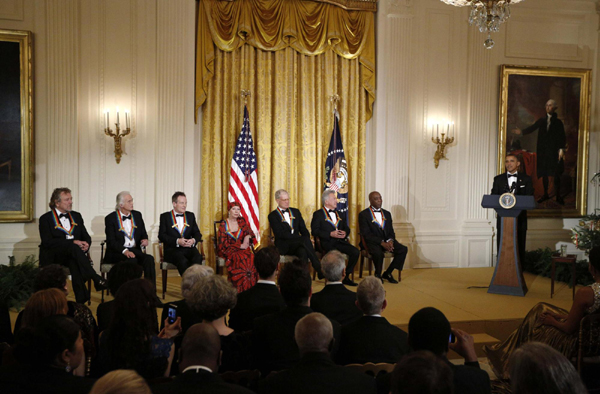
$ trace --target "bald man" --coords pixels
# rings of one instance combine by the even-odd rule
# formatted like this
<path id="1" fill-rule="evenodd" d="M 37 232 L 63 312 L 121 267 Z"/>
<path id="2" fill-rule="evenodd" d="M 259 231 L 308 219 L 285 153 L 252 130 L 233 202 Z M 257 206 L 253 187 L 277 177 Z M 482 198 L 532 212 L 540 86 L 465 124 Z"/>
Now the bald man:
<path id="1" fill-rule="evenodd" d="M 193 325 L 188 329 L 182 342 L 180 353 L 180 362 L 179 367 L 181 374 L 177 376 L 169 383 L 156 385 L 152 390 L 153 393 L 176 393 L 180 394 L 197 393 L 219 393 L 250 394 L 254 392 L 240 386 L 225 383 L 218 374 L 218 369 L 220 362 L 221 340 L 218 332 L 213 326 L 203 323 Z"/>
<path id="2" fill-rule="evenodd" d="M 375 276 L 379 278 L 383 284 L 384 279 L 392 283 L 398 283 L 401 279 L 401 274 L 407 254 L 408 248 L 396 241 L 395 233 L 393 227 L 392 217 L 390 212 L 382 208 L 382 198 L 380 192 L 374 191 L 369 194 L 370 206 L 366 209 L 359 213 L 359 221 L 360 233 L 365 242 L 371 256 L 375 267 Z M 385 252 L 391 252 L 394 257 L 388 269 L 382 274 L 383 265 Z M 398 280 L 395 279 L 392 274 L 396 268 L 398 271 Z"/>

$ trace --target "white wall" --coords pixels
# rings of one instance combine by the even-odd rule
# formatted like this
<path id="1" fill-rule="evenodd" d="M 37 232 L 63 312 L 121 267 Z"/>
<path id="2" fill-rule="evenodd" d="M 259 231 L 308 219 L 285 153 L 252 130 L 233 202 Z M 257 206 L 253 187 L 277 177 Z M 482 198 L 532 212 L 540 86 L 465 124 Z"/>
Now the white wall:
<path id="1" fill-rule="evenodd" d="M 491 51 L 483 48 L 486 36 L 467 23 L 469 9 L 449 6 L 438 0 L 381 0 L 378 12 L 377 74 L 378 84 L 375 116 L 369 127 L 367 165 L 367 189 L 381 191 L 385 205 L 391 208 L 397 229 L 410 248 L 408 265 L 412 267 L 479 267 L 492 265 L 495 248 L 495 217 L 493 212 L 480 208 L 481 196 L 491 190 L 493 176 L 497 174 L 497 157 L 499 72 L 501 64 L 581 68 L 593 69 L 592 132 L 590 140 L 590 174 L 599 167 L 598 111 L 595 106 L 599 86 L 596 76 L 598 56 L 598 18 L 595 1 L 561 0 L 529 0 L 512 6 L 512 18 L 493 37 L 497 43 Z M 527 248 L 554 247 L 561 241 L 570 242 L 570 228 L 577 224 L 577 219 L 530 219 Z M 447 149 L 448 160 L 441 160 L 438 170 L 434 168 L 433 157 L 435 147 L 427 133 L 427 121 L 431 118 L 446 118 L 456 121 L 457 141 Z M 599 200 L 598 188 L 590 187 L 588 197 L 589 212 L 593 210 Z"/>
<path id="2" fill-rule="evenodd" d="M 598 20 L 595 1 L 575 0 L 528 0 L 513 7 L 513 16 L 495 37 L 498 44 L 489 52 L 481 46 L 485 37 L 467 24 L 467 10 L 448 6 L 437 0 L 380 0 L 378 14 L 378 85 L 374 119 L 368 125 L 367 166 L 367 190 L 379 190 L 393 213 L 398 234 L 412 247 L 408 263 L 412 267 L 467 267 L 491 265 L 494 251 L 492 213 L 479 207 L 481 195 L 490 191 L 492 178 L 496 173 L 499 65 L 508 64 L 593 68 L 593 104 L 600 87 L 596 77 L 598 55 Z M 142 212 L 155 240 L 159 214 L 170 208 L 170 196 L 175 189 L 187 191 L 190 208 L 197 211 L 199 203 L 200 159 L 200 127 L 193 122 L 196 0 L 2 0 L 0 7 L 0 28 L 34 31 L 35 59 L 35 219 L 45 213 L 52 188 L 65 185 L 73 189 L 76 210 L 81 211 L 94 240 L 93 257 L 99 263 L 99 242 L 104 238 L 103 217 L 113 209 L 115 195 L 123 189 L 132 191 L 136 208 Z M 24 256 L 36 252 L 39 238 L 36 222 L 0 225 L 0 264 L 8 262 L 8 255 Z M 124 140 L 125 155 L 118 166 L 113 156 L 113 141 L 103 134 L 102 109 L 131 108 L 133 133 Z M 457 129 L 457 143 L 448 149 L 448 161 L 442 161 L 436 170 L 433 165 L 434 147 L 426 135 L 426 118 L 454 118 Z M 553 246 L 560 240 L 568 241 L 568 230 L 577 220 L 531 219 L 527 247 Z M 592 105 L 590 172 L 599 167 L 597 109 Z M 598 188 L 589 188 L 588 206 L 592 209 L 599 200 Z M 562 45 L 559 54 L 554 49 L 558 42 Z"/>

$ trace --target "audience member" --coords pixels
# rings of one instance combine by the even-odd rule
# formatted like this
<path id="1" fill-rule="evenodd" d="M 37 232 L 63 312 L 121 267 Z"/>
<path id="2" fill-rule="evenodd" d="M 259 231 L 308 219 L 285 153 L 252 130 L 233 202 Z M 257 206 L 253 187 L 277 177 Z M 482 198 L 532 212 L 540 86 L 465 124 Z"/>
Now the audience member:
<path id="1" fill-rule="evenodd" d="M 537 342 L 530 342 L 517 349 L 510 358 L 509 363 L 512 390 L 513 394 L 560 394 L 564 393 L 575 394 L 585 394 L 587 391 L 572 363 L 562 354 L 548 345 Z"/>
<path id="2" fill-rule="evenodd" d="M 180 330 L 180 317 L 174 324 L 169 324 L 157 335 L 158 328 L 155 301 L 155 291 L 151 282 L 144 279 L 136 279 L 124 283 L 116 294 L 113 316 L 108 327 L 100 336 L 99 349 L 100 370 L 104 373 L 118 369 L 133 369 L 146 379 L 150 379 L 168 375 L 174 351 L 174 347 L 172 337 L 178 334 Z"/>
<path id="3" fill-rule="evenodd" d="M 362 313 L 356 304 L 356 293 L 346 288 L 342 282 L 346 275 L 345 266 L 345 258 L 343 254 L 336 250 L 332 250 L 323 257 L 321 263 L 321 269 L 327 281 L 325 287 L 321 291 L 314 294 L 311 298 L 311 307 L 314 311 L 319 312 L 343 325 L 357 321 L 362 315 Z"/>
<path id="4" fill-rule="evenodd" d="M 203 318 L 203 322 L 212 325 L 220 335 L 222 356 L 219 372 L 244 370 L 249 368 L 250 364 L 250 348 L 247 337 L 243 333 L 235 331 L 227 326 L 225 322 L 225 317 L 228 311 L 236 305 L 237 292 L 233 285 L 221 276 L 216 275 L 212 275 L 199 279 L 192 288 L 189 295 L 188 302 L 191 310 Z"/>
<path id="5" fill-rule="evenodd" d="M 391 394 L 454 394 L 453 373 L 450 367 L 439 357 L 428 351 L 417 351 L 404 357 L 397 363 L 392 375 L 392 385 Z"/>
<path id="6" fill-rule="evenodd" d="M 225 383 L 217 373 L 221 348 L 221 340 L 218 332 L 211 324 L 196 324 L 189 328 L 183 340 L 180 355 L 180 368 L 181 374 L 173 378 L 171 382 L 154 386 L 153 394 L 168 394 L 175 393 L 179 394 L 196 393 L 220 393 L 243 394 L 249 394 L 253 392 L 240 386 Z"/>
<path id="7" fill-rule="evenodd" d="M 301 357 L 299 363 L 290 369 L 270 376 L 264 381 L 259 392 L 267 394 L 272 393 L 302 394 L 307 393 L 316 394 L 320 393 L 327 394 L 356 394 L 376 393 L 375 380 L 367 375 L 334 364 L 330 355 L 334 340 L 332 323 L 328 318 L 319 313 L 310 313 L 299 320 L 296 325 L 294 335 Z"/>
<path id="8" fill-rule="evenodd" d="M 309 307 L 310 303 L 312 281 L 307 265 L 299 260 L 295 260 L 284 265 L 279 275 L 279 286 L 281 294 L 287 306 L 284 310 L 268 315 L 263 316 L 254 320 L 254 328 L 252 332 L 252 353 L 256 367 L 261 370 L 262 375 L 266 377 L 269 372 L 283 370 L 291 367 L 299 361 L 300 357 L 297 345 L 294 339 L 294 332 L 296 324 L 301 318 L 314 311 Z M 339 339 L 339 323 L 333 321 L 334 337 Z M 335 354 L 336 348 L 334 343 L 333 353 Z"/>
<path id="9" fill-rule="evenodd" d="M 108 373 L 96 381 L 90 393 L 91 394 L 152 394 L 152 393 L 148 385 L 144 379 L 134 371 L 130 370 L 116 370 Z"/>
<path id="10" fill-rule="evenodd" d="M 356 304 L 364 315 L 357 321 L 342 327 L 340 347 L 336 361 L 343 365 L 354 363 L 364 364 L 368 362 L 379 363 L 396 363 L 401 357 L 409 352 L 406 332 L 391 324 L 381 314 L 388 304 L 385 295 L 385 291 L 380 279 L 375 277 L 367 277 L 359 284 L 356 295 Z"/>
<path id="11" fill-rule="evenodd" d="M 513 332 L 504 342 L 491 346 L 484 346 L 484 350 L 496 375 L 502 379 L 508 379 L 508 360 L 512 352 L 527 342 L 534 341 L 548 344 L 567 357 L 571 357 L 575 353 L 578 337 L 577 333 L 582 319 L 586 315 L 598 312 L 600 308 L 600 245 L 590 250 L 588 269 L 595 282 L 589 286 L 581 287 L 576 292 L 570 311 L 545 303 L 538 303 L 526 316 L 518 329 Z"/>
<path id="12" fill-rule="evenodd" d="M 229 320 L 229 326 L 235 330 L 242 331 L 250 331 L 253 327 L 253 319 L 285 309 L 285 304 L 275 282 L 277 276 L 280 257 L 279 252 L 276 247 L 271 246 L 260 249 L 255 255 L 254 263 L 259 275 L 259 279 L 256 285 L 248 290 L 238 294 L 236 306 L 230 311 Z"/>
<path id="13" fill-rule="evenodd" d="M 114 297 L 116 295 L 120 287 L 126 282 L 131 280 L 138 279 L 142 277 L 143 270 L 141 266 L 134 262 L 122 262 L 122 263 L 114 265 L 108 273 L 108 286 L 111 293 Z M 112 317 L 115 301 L 111 300 L 98 305 L 97 310 L 98 328 L 99 332 L 104 331 L 108 326 Z"/>
<path id="14" fill-rule="evenodd" d="M 65 315 L 68 311 L 68 306 L 66 297 L 64 293 L 57 289 L 52 288 L 35 292 L 26 303 L 23 315 L 22 327 L 27 327 L 35 329 L 38 323 L 45 318 L 54 315 Z"/>
<path id="15" fill-rule="evenodd" d="M 95 380 L 72 375 L 72 371 L 78 368 L 84 362 L 84 352 L 80 326 L 69 317 L 62 315 L 51 315 L 36 322 L 35 328 L 25 324 L 16 337 L 16 344 L 14 348 L 14 356 L 18 363 L 4 366 L 0 370 L 0 392 L 14 394 L 88 394 Z M 55 289 L 50 289 L 43 292 L 55 290 L 64 297 L 63 293 Z M 66 311 L 66 300 L 63 305 Z"/>

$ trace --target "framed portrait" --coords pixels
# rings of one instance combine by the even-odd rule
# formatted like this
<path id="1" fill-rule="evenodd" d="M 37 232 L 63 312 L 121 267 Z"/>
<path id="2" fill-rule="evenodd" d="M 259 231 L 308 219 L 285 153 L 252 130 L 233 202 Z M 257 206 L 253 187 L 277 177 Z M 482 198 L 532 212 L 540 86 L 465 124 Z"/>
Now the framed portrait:
<path id="1" fill-rule="evenodd" d="M 519 171 L 527 174 L 532 180 L 537 208 L 529 211 L 529 216 L 538 217 L 578 217 L 586 214 L 587 204 L 588 153 L 591 91 L 591 70 L 516 66 L 503 65 L 501 71 L 498 153 L 498 174 L 505 172 L 504 160 L 507 153 L 513 153 L 518 157 L 520 164 Z"/>
<path id="2" fill-rule="evenodd" d="M 32 33 L 28 31 L 0 30 L 0 100 L 1 104 L 0 109 L 0 222 L 24 222 L 31 221 L 33 217 L 33 173 L 34 169 L 33 126 L 33 84 Z"/>

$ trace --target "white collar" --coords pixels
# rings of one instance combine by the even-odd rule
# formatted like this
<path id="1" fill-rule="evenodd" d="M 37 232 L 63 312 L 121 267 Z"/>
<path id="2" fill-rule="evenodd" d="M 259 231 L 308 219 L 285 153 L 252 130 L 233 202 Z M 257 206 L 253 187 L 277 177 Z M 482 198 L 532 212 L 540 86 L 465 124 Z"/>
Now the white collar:
<path id="1" fill-rule="evenodd" d="M 260 279 L 257 282 L 257 284 L 260 283 L 274 285 L 275 285 L 277 284 L 273 281 L 266 280 Z"/>
<path id="2" fill-rule="evenodd" d="M 370 315 L 366 315 L 364 316 L 373 317 L 382 317 L 381 314 L 374 314 Z"/>
<path id="3" fill-rule="evenodd" d="M 337 281 L 333 282 L 327 282 L 326 285 L 333 285 L 344 284 L 340 281 Z"/>
<path id="4" fill-rule="evenodd" d="M 56 208 L 54 208 L 55 211 L 58 217 L 60 218 L 61 217 L 59 216 L 64 213 L 61 212 Z M 69 212 L 65 212 L 64 214 L 70 215 L 69 214 Z"/>
<path id="5" fill-rule="evenodd" d="M 510 175 L 518 175 L 518 171 L 516 171 L 513 173 L 511 173 L 507 171 L 507 174 Z"/>
<path id="6" fill-rule="evenodd" d="M 132 215 L 132 211 L 130 211 L 129 215 L 125 215 L 119 208 L 119 215 L 120 213 L 121 217 L 126 216 L 130 216 Z"/>
<path id="7" fill-rule="evenodd" d="M 213 373 L 213 372 L 210 368 L 200 365 L 192 365 L 194 366 L 190 366 L 184 369 L 182 372 L 183 373 L 187 372 L 189 370 L 196 370 L 196 374 L 197 373 L 201 370 L 205 370 L 211 373 Z"/>

